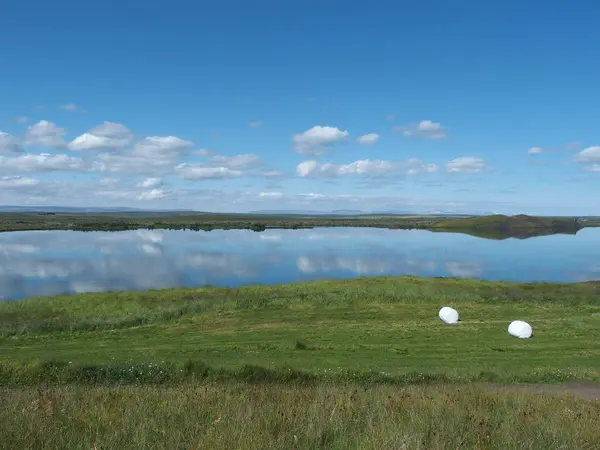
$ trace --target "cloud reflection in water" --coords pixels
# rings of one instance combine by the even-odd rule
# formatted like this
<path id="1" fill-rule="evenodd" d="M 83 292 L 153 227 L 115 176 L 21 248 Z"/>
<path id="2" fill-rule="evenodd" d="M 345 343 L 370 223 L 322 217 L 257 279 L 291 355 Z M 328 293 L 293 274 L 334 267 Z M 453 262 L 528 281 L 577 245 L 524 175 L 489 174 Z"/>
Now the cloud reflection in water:
<path id="1" fill-rule="evenodd" d="M 589 240 L 599 242 L 600 230 L 559 238 L 552 236 L 521 241 L 489 241 L 464 235 L 385 229 L 321 228 L 302 230 L 270 230 L 260 233 L 244 230 L 218 230 L 207 232 L 152 230 L 109 232 L 36 231 L 0 233 L 0 298 L 17 299 L 33 296 L 67 293 L 156 289 L 178 286 L 265 284 L 275 284 L 315 278 L 387 275 L 411 275 L 469 277 L 523 281 L 576 281 L 600 278 L 600 266 Z"/>

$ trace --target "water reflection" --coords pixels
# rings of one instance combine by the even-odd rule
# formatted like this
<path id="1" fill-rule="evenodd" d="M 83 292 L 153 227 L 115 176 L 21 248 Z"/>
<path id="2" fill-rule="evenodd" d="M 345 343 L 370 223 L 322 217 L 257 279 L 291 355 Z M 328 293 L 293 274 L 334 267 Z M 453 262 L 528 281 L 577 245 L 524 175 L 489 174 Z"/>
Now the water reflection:
<path id="1" fill-rule="evenodd" d="M 260 233 L 243 230 L 218 230 L 210 232 L 148 230 L 113 232 L 36 231 L 0 233 L 0 298 L 11 299 L 67 293 L 157 289 L 175 286 L 274 284 L 321 278 L 407 274 L 414 275 L 525 281 L 583 281 L 600 280 L 600 263 L 594 251 L 600 243 L 600 229 L 585 229 L 574 235 L 559 235 L 520 240 L 489 241 L 466 235 L 419 231 L 355 228 L 324 228 L 308 230 L 270 230 Z"/>

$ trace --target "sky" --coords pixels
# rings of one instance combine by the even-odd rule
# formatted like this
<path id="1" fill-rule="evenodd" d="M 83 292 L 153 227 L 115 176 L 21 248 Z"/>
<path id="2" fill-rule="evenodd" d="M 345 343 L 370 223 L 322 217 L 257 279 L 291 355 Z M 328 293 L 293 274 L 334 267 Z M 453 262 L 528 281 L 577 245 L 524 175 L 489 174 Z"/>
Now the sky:
<path id="1" fill-rule="evenodd" d="M 239 0 L 146 2 L 125 0 L 44 2 L 31 0 L 2 0 L 0 12 L 0 205 L 118 207 L 233 212 L 260 210 L 344 210 L 576 215 L 600 215 L 600 56 L 600 2 L 543 0 L 488 2 L 478 0 L 428 1 Z"/>

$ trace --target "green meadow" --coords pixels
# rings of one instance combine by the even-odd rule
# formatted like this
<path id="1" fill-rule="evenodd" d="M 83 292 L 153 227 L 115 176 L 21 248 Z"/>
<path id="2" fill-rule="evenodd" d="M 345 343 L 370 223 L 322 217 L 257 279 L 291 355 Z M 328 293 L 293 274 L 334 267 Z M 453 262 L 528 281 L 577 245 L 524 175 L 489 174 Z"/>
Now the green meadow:
<path id="1" fill-rule="evenodd" d="M 588 382 L 597 394 L 600 378 L 600 283 L 556 284 L 546 283 L 524 284 L 440 278 L 382 277 L 235 288 L 170 289 L 157 291 L 92 293 L 0 303 L 0 448 L 97 449 L 127 448 L 220 449 L 433 449 L 592 449 L 599 448 L 600 401 L 581 394 L 573 383 Z M 534 328 L 534 337 L 525 341 L 508 336 L 507 327 L 513 319 L 527 320 Z M 446 304 L 459 310 L 463 322 L 450 326 L 437 319 L 438 310 Z"/>
<path id="2" fill-rule="evenodd" d="M 331 280 L 275 286 L 255 286 L 236 288 L 173 289 L 147 292 L 97 293 L 0 303 L 0 357 L 8 364 L 68 363 L 72 366 L 157 363 L 178 366 L 191 362 L 200 362 L 213 368 L 234 371 L 246 365 L 275 370 L 286 368 L 313 374 L 349 372 L 376 372 L 396 376 L 419 373 L 459 380 L 487 377 L 496 380 L 547 381 L 553 379 L 598 379 L 600 371 L 600 326 L 600 283 L 563 284 L 523 284 L 452 279 L 433 279 L 410 277 L 383 277 L 346 280 Z M 534 338 L 527 340 L 515 339 L 507 334 L 508 323 L 517 319 L 528 321 L 534 327 Z M 437 318 L 439 308 L 447 304 L 460 312 L 462 323 L 447 326 Z"/>

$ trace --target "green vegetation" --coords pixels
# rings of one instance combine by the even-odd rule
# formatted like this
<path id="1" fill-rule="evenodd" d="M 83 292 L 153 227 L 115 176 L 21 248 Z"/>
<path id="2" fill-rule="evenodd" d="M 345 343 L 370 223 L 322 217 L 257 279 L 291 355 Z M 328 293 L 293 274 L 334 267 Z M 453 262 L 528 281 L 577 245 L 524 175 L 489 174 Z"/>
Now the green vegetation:
<path id="1" fill-rule="evenodd" d="M 421 216 L 312 216 L 233 214 L 203 213 L 189 214 L 160 215 L 149 213 L 41 213 L 0 213 L 0 231 L 37 230 L 119 231 L 144 228 L 151 229 L 185 229 L 209 231 L 219 229 L 248 229 L 256 231 L 263 231 L 267 228 L 283 228 L 292 229 L 322 227 L 368 227 L 410 229 L 417 228 L 427 228 L 435 219 Z"/>
<path id="2" fill-rule="evenodd" d="M 56 388 L 24 389 L 0 389 L 0 447 L 8 449 L 44 448 L 49 449 L 238 449 L 277 450 L 300 449 L 458 449 L 593 449 L 597 447 L 600 424 L 600 402 L 561 395 L 518 391 L 492 390 L 485 386 L 450 386 L 398 388 L 379 385 L 365 390 L 349 386 L 310 386 L 227 384 L 202 385 L 101 387 L 72 386 Z"/>
<path id="3" fill-rule="evenodd" d="M 70 380 L 75 376 L 70 371 L 94 365 L 118 366 L 165 362 L 165 369 L 180 373 L 186 363 L 201 362 L 209 366 L 217 378 L 226 378 L 244 370 L 244 365 L 257 366 L 275 371 L 268 377 L 279 378 L 278 372 L 288 369 L 309 374 L 342 374 L 344 379 L 385 374 L 399 377 L 388 382 L 401 383 L 417 374 L 445 381 L 458 381 L 488 379 L 500 382 L 547 382 L 574 379 L 600 379 L 598 364 L 600 358 L 598 316 L 600 312 L 600 283 L 560 284 L 521 284 L 470 280 L 383 277 L 301 283 L 269 287 L 177 289 L 145 292 L 95 293 L 0 303 L 0 357 L 5 359 L 5 375 L 19 380 L 37 376 L 40 364 L 16 368 L 12 366 L 37 360 L 55 362 L 59 371 L 67 370 L 58 363 L 72 364 L 63 379 Z M 516 319 L 528 320 L 534 328 L 535 338 L 526 341 L 511 338 L 506 331 L 509 322 Z M 464 322 L 455 326 L 444 325 L 437 317 L 439 308 L 445 305 L 457 307 Z"/>
<path id="4" fill-rule="evenodd" d="M 379 277 L 235 288 L 174 289 L 142 292 L 94 293 L 0 303 L 0 441 L 5 448 L 161 448 L 344 449 L 419 448 L 529 449 L 594 448 L 600 423 L 600 403 L 559 392 L 534 392 L 582 380 L 599 382 L 600 283 L 555 284 L 545 283 L 525 284 L 437 278 Z M 536 336 L 528 341 L 508 336 L 507 325 L 516 318 L 531 322 Z M 463 322 L 446 326 L 436 317 L 440 306 L 457 307 Z"/>
<path id="5" fill-rule="evenodd" d="M 437 222 L 430 227 L 437 231 L 447 231 L 462 232 L 476 236 L 492 239 L 501 239 L 509 237 L 524 238 L 561 233 L 570 234 L 574 234 L 585 226 L 574 218 L 535 217 L 521 214 L 514 216 L 496 215 L 472 217 L 449 221 L 443 220 Z"/>
<path id="6" fill-rule="evenodd" d="M 321 227 L 367 227 L 397 229 L 426 229 L 436 231 L 452 231 L 463 232 L 486 238 L 529 237 L 557 233 L 574 233 L 584 226 L 600 226 L 600 221 L 587 218 L 580 222 L 570 218 L 546 218 L 526 216 L 484 216 L 480 217 L 448 216 L 390 215 L 311 216 L 287 215 L 217 214 L 213 213 L 183 213 L 163 214 L 148 212 L 98 213 L 29 213 L 0 213 L 0 231 L 39 230 L 116 231 L 139 229 L 184 229 L 209 231 L 219 229 L 246 229 L 259 232 L 271 228 L 295 229 Z"/>

